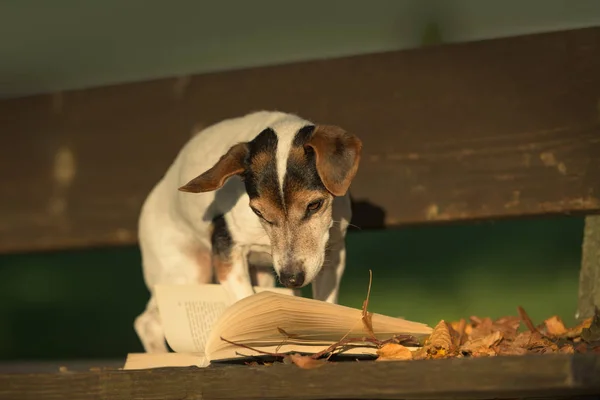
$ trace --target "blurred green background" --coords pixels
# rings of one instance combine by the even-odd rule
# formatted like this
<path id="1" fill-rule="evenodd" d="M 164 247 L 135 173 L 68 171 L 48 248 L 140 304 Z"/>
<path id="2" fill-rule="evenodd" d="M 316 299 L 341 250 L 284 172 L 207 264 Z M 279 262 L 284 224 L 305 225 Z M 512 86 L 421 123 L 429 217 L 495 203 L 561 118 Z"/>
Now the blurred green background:
<path id="1" fill-rule="evenodd" d="M 522 305 L 536 322 L 554 314 L 560 315 L 568 323 L 573 323 L 576 305 L 583 222 L 580 218 L 555 218 L 549 219 L 419 227 L 386 231 L 353 231 L 348 238 L 348 266 L 341 288 L 340 303 L 361 308 L 368 286 L 370 268 L 374 272 L 370 306 L 371 311 L 409 318 L 433 324 L 441 319 L 452 320 L 473 315 L 496 317 L 509 314 L 516 315 L 516 306 Z M 122 357 L 129 352 L 140 351 L 141 347 L 132 328 L 133 320 L 143 308 L 147 299 L 147 292 L 142 281 L 139 250 L 135 247 L 26 255 L 7 255 L 0 258 L 0 358 L 5 359 L 100 358 Z"/>
<path id="2" fill-rule="evenodd" d="M 8 97 L 259 65 L 409 48 L 422 46 L 600 25 L 600 2 L 596 0 L 373 0 L 367 3 L 356 0 L 285 2 L 274 0 L 201 2 L 194 0 L 163 1 L 159 0 L 106 0 L 99 2 L 29 0 L 0 3 L 0 97 Z M 555 218 L 521 221 L 417 227 L 388 231 L 352 232 L 348 238 L 348 264 L 341 290 L 340 303 L 360 308 L 367 289 L 370 268 L 374 274 L 370 310 L 434 324 L 440 319 L 456 319 L 474 314 L 494 317 L 515 313 L 519 304 L 537 321 L 556 313 L 572 324 L 576 307 L 583 222 L 581 218 Z M 147 302 L 147 292 L 142 281 L 139 250 L 135 247 L 50 253 L 0 255 L 0 359 L 59 359 L 123 357 L 126 353 L 142 350 L 131 324 Z"/>

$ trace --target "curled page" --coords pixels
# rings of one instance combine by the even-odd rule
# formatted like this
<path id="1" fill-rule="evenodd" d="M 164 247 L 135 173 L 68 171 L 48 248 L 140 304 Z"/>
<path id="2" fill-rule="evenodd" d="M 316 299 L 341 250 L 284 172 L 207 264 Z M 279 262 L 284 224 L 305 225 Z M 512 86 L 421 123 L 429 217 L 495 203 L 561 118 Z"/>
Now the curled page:
<path id="1" fill-rule="evenodd" d="M 174 351 L 180 353 L 204 353 L 207 338 L 215 322 L 227 308 L 232 303 L 222 286 L 214 284 L 206 285 L 156 285 L 155 290 L 160 315 L 167 342 Z"/>
<path id="2" fill-rule="evenodd" d="M 176 353 L 204 354 L 208 337 L 218 319 L 234 301 L 228 295 L 223 286 L 216 284 L 206 284 L 204 285 L 155 285 L 155 291 L 160 315 L 168 344 Z M 278 288 L 263 288 L 255 287 L 255 292 L 270 291 L 292 295 L 293 290 Z"/>

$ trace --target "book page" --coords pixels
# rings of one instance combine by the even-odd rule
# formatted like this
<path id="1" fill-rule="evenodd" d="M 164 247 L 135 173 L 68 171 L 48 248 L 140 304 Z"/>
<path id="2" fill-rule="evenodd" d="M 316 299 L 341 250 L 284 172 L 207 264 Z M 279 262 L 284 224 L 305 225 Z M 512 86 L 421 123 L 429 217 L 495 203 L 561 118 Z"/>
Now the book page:
<path id="1" fill-rule="evenodd" d="M 202 367 L 206 367 L 209 363 L 206 357 L 202 355 L 196 355 L 181 353 L 131 353 L 127 355 L 123 370 L 133 370 L 157 368 L 172 367 L 187 367 L 191 366 Z"/>
<path id="2" fill-rule="evenodd" d="M 178 353 L 204 354 L 207 339 L 216 321 L 233 302 L 223 287 L 218 284 L 207 284 L 205 285 L 155 285 L 155 291 L 160 315 L 167 342 L 172 349 Z M 292 290 L 277 288 L 254 288 L 257 293 L 267 290 L 285 294 L 292 294 Z"/>
<path id="3" fill-rule="evenodd" d="M 220 285 L 209 284 L 207 285 L 156 285 L 155 290 L 158 307 L 167 343 L 175 352 L 186 353 L 203 353 L 207 336 L 215 321 L 231 303 L 226 293 Z"/>

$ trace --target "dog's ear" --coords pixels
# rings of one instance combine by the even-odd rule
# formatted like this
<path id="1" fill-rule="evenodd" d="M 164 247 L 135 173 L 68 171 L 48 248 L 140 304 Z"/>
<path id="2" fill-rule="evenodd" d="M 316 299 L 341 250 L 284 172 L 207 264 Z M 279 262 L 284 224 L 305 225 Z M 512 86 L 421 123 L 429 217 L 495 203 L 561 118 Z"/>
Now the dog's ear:
<path id="1" fill-rule="evenodd" d="M 355 136 L 348 133 L 341 128 L 336 126 L 326 125 L 320 125 L 315 128 L 310 140 L 304 145 L 313 148 L 316 158 L 316 166 L 318 174 L 326 188 L 330 192 L 335 196 L 343 196 L 347 191 L 351 183 L 357 172 L 360 160 L 362 147 L 362 142 Z"/>
<path id="2" fill-rule="evenodd" d="M 246 143 L 240 143 L 231 147 L 226 154 L 224 154 L 214 166 L 202 174 L 192 180 L 185 185 L 179 188 L 180 191 L 194 193 L 198 193 L 212 191 L 216 190 L 222 187 L 227 179 L 234 175 L 238 175 L 245 171 L 245 159 L 248 153 L 248 147 Z"/>

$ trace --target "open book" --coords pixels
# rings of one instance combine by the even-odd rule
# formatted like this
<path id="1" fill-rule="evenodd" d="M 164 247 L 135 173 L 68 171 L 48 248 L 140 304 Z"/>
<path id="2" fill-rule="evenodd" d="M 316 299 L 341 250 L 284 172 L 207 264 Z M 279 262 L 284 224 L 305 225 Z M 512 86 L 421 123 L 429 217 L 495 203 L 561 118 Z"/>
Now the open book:
<path id="1" fill-rule="evenodd" d="M 240 358 L 260 356 L 262 354 L 247 347 L 270 353 L 295 353 L 314 354 L 337 342 L 344 337 L 359 338 L 370 336 L 362 321 L 362 310 L 302 297 L 296 297 L 291 290 L 279 288 L 255 288 L 255 294 L 236 302 L 229 298 L 222 286 L 217 284 L 200 285 L 156 285 L 155 292 L 167 342 L 175 353 L 159 354 L 129 354 L 124 369 L 138 369 L 171 366 L 206 366 L 212 362 L 235 360 Z M 411 335 L 418 339 L 428 336 L 433 330 L 425 324 L 372 313 L 373 332 L 378 339 L 385 340 L 397 335 Z M 375 345 L 366 342 L 353 345 L 343 354 L 355 356 L 374 355 L 376 351 Z"/>

